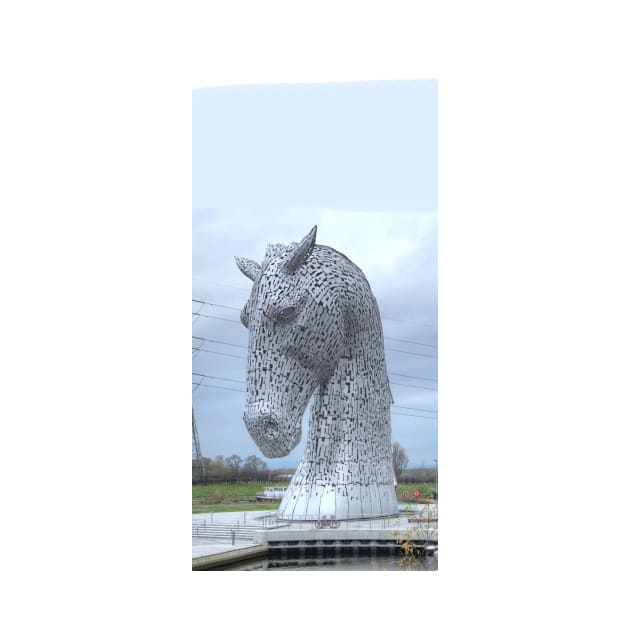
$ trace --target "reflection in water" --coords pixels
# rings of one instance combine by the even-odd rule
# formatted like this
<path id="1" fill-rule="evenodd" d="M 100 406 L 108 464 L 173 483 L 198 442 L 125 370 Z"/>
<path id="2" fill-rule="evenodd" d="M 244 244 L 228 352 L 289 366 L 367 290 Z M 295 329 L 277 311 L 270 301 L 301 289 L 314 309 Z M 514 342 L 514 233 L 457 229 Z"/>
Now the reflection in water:
<path id="1" fill-rule="evenodd" d="M 433 571 L 438 569 L 438 555 L 413 558 L 411 562 L 402 560 L 401 556 L 394 554 L 392 555 L 377 555 L 370 557 L 344 557 L 324 559 L 261 559 L 227 567 L 223 570 L 254 571 L 328 571 L 332 570 L 377 571 L 399 571 L 403 570 L 420 571 Z"/>

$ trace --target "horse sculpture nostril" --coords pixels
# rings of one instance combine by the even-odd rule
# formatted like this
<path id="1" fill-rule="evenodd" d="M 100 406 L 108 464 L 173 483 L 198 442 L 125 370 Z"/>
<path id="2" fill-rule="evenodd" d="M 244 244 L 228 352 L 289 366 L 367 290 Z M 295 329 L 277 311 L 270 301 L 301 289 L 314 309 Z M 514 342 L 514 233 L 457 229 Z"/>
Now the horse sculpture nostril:
<path id="1" fill-rule="evenodd" d="M 279 426 L 277 421 L 271 416 L 266 416 L 262 418 L 263 422 L 263 431 L 270 437 L 278 437 L 279 433 Z"/>

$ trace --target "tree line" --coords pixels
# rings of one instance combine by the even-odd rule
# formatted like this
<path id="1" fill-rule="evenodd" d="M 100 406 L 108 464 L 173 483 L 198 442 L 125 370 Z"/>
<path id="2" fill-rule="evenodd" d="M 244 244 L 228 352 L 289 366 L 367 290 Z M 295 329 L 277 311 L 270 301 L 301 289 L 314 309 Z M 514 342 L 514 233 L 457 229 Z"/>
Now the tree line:
<path id="1" fill-rule="evenodd" d="M 250 455 L 244 459 L 236 453 L 228 457 L 219 455 L 214 458 L 203 457 L 202 462 L 192 459 L 192 483 L 202 483 L 228 481 L 236 482 L 241 481 L 271 481 L 276 479 L 278 475 L 284 472 L 294 472 L 283 469 L 275 470 L 269 470 L 267 464 L 256 455 Z"/>
<path id="2" fill-rule="evenodd" d="M 293 473 L 294 469 L 283 469 L 269 470 L 267 464 L 256 455 L 250 455 L 244 459 L 235 453 L 227 458 L 220 454 L 214 458 L 203 457 L 203 465 L 195 459 L 192 463 L 192 483 L 220 482 L 225 481 L 235 482 L 242 481 L 274 481 L 279 480 L 288 481 L 288 476 Z M 409 461 L 404 448 L 397 442 L 392 443 L 393 467 L 397 483 L 410 483 L 435 482 L 437 473 L 434 467 L 407 469 Z"/>
<path id="3" fill-rule="evenodd" d="M 251 455 L 244 459 L 239 455 L 234 454 L 227 457 L 218 454 L 215 458 L 205 456 L 202 461 L 192 460 L 192 483 L 209 483 L 217 481 L 288 481 L 294 470 L 290 468 L 282 468 L 270 470 L 265 462 L 256 455 Z M 408 470 L 409 460 L 404 448 L 397 442 L 393 442 L 392 447 L 392 456 L 397 483 L 435 483 L 437 472 L 434 467 L 428 468 L 413 468 Z"/>

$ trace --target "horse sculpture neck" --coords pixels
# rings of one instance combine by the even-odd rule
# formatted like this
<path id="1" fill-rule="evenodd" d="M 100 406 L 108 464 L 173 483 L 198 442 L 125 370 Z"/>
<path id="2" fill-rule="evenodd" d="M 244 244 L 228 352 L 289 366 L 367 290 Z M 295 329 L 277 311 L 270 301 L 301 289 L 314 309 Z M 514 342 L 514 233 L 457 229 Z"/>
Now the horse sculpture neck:
<path id="1" fill-rule="evenodd" d="M 370 291 L 349 315 L 350 319 L 345 351 L 337 363 L 333 373 L 319 388 L 313 397 L 306 450 L 279 509 L 279 518 L 314 520 L 330 515 L 338 519 L 361 518 L 392 515 L 398 513 L 392 465 L 390 407 L 392 402 L 385 362 L 381 324 L 377 303 Z"/>

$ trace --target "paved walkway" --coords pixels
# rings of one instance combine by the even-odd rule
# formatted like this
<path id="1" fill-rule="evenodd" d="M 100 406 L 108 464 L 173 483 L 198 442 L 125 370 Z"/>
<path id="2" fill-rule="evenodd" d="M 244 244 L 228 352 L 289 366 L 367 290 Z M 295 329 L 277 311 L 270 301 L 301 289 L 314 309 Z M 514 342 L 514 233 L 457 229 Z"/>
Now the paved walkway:
<path id="1" fill-rule="evenodd" d="M 192 559 L 204 557 L 238 549 L 242 549 L 259 546 L 259 544 L 251 541 L 236 541 L 234 546 L 230 541 L 223 541 L 200 538 L 193 537 L 192 555 Z"/>
<path id="2" fill-rule="evenodd" d="M 229 526 L 235 529 L 242 525 L 263 527 L 263 518 L 273 515 L 273 511 L 245 511 L 239 512 L 205 513 L 192 515 L 192 525 L 216 525 Z M 198 558 L 225 552 L 259 546 L 259 543 L 249 540 L 235 540 L 234 546 L 229 538 L 217 538 L 192 536 L 192 558 Z"/>

